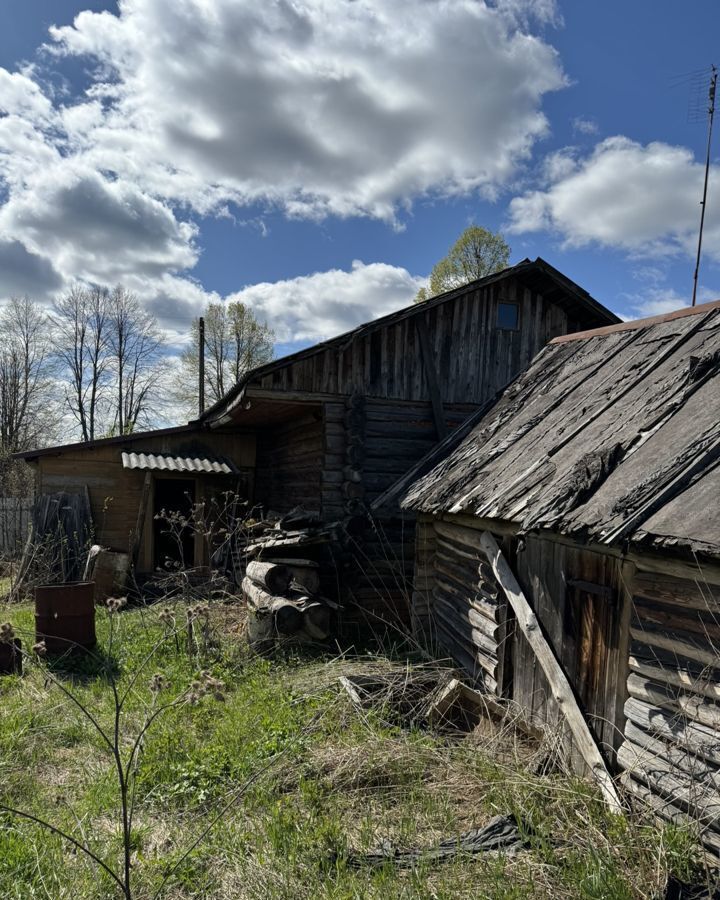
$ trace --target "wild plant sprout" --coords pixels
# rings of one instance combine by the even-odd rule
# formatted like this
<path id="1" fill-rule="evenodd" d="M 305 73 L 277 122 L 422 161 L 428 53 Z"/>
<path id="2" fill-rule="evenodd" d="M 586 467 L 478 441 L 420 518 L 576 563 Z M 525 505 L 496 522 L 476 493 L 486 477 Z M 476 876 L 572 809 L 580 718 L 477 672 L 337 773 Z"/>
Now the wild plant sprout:
<path id="1" fill-rule="evenodd" d="M 177 635 L 174 616 L 168 608 L 162 609 L 157 619 L 164 625 L 163 632 L 126 684 L 121 686 L 111 661 L 118 636 L 118 615 L 128 602 L 126 597 L 111 597 L 106 602 L 109 635 L 106 659 L 103 668 L 112 697 L 112 724 L 108 727 L 76 692 L 57 676 L 46 662 L 47 650 L 44 640 L 37 641 L 30 652 L 20 651 L 28 663 L 33 663 L 43 675 L 44 683 L 58 688 L 94 728 L 111 757 L 117 790 L 118 814 L 122 837 L 122 858 L 119 866 L 105 861 L 91 847 L 83 831 L 78 838 L 49 821 L 30 812 L 0 802 L 0 811 L 28 820 L 62 838 L 96 864 L 110 877 L 126 900 L 133 899 L 132 832 L 135 809 L 136 785 L 143 751 L 148 733 L 161 716 L 173 709 L 199 704 L 205 700 L 224 701 L 226 684 L 205 669 L 175 697 L 162 698 L 172 686 L 164 672 L 155 672 L 146 683 L 152 697 L 141 723 L 128 738 L 126 707 L 142 676 L 165 643 Z M 161 887 L 218 820 L 218 815 L 183 854 L 165 876 L 156 896 L 160 894 Z M 15 630 L 10 622 L 0 623 L 0 643 L 12 643 L 15 639 Z M 209 605 L 200 604 L 193 608 L 188 620 L 191 624 L 198 618 L 209 619 Z M 244 790 L 244 786 L 233 794 L 233 803 Z"/>

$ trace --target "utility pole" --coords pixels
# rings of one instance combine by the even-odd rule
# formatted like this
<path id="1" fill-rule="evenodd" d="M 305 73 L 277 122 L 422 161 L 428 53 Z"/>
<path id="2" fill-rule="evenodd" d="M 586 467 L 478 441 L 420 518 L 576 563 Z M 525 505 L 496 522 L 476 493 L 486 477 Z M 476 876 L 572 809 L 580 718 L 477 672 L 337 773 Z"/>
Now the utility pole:
<path id="1" fill-rule="evenodd" d="M 198 340 L 199 380 L 198 389 L 199 415 L 203 415 L 205 403 L 205 326 L 204 317 L 200 316 L 198 322 Z"/>
<path id="2" fill-rule="evenodd" d="M 717 67 L 712 64 L 708 98 L 708 121 L 709 119 L 706 159 L 703 193 L 701 204 L 701 213 L 697 253 L 696 264 L 694 274 L 692 298 L 692 306 L 696 305 L 697 286 L 701 255 L 702 242 L 710 165 L 712 132 L 715 108 L 715 101 L 717 81 Z"/>

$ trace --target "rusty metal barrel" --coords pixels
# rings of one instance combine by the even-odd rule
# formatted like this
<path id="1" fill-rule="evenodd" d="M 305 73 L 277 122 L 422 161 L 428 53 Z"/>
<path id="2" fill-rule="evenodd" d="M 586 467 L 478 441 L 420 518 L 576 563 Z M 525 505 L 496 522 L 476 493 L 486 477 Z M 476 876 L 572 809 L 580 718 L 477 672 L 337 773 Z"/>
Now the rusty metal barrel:
<path id="1" fill-rule="evenodd" d="M 16 638 L 9 643 L 0 643 L 0 675 L 13 674 L 22 674 L 22 644 L 20 640 Z"/>
<path id="2" fill-rule="evenodd" d="M 65 584 L 38 586 L 35 590 L 35 607 L 36 641 L 44 641 L 48 654 L 59 654 L 79 648 L 92 648 L 96 643 L 94 592 L 94 582 L 77 582 Z"/>

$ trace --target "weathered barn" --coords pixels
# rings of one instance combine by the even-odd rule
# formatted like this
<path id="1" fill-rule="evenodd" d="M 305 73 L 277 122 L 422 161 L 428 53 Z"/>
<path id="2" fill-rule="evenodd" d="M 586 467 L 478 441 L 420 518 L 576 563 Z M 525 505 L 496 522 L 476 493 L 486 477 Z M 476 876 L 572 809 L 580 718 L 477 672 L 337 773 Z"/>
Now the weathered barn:
<path id="1" fill-rule="evenodd" d="M 210 431 L 257 428 L 255 499 L 283 513 L 299 503 L 328 521 L 364 516 L 368 505 L 448 433 L 499 392 L 553 336 L 618 321 L 617 317 L 542 259 L 522 263 L 451 292 L 372 321 L 338 337 L 263 366 L 247 374 L 224 399 L 202 416 L 201 425 Z M 384 610 L 406 602 L 405 578 L 411 575 L 413 529 L 389 515 L 380 518 L 351 549 L 363 576 L 352 579 L 353 597 L 367 609 L 374 603 Z"/>
<path id="2" fill-rule="evenodd" d="M 22 455 L 37 465 L 39 492 L 89 489 L 99 541 L 121 550 L 139 533 L 138 512 L 143 508 L 144 484 L 152 495 L 146 504 L 142 546 L 137 563 L 139 572 L 151 570 L 159 562 L 158 534 L 152 518 L 174 490 L 180 499 L 189 492 L 198 500 L 214 485 L 231 483 L 239 469 L 250 501 L 282 514 L 299 505 L 329 521 L 365 516 L 366 506 L 436 444 L 437 440 L 492 398 L 525 367 L 546 342 L 555 336 L 618 321 L 617 317 L 547 263 L 540 259 L 524 262 L 419 305 L 415 305 L 363 325 L 346 334 L 254 369 L 197 421 L 184 428 L 31 452 Z M 381 520 L 381 534 L 370 529 L 355 549 L 366 576 L 353 582 L 356 601 L 370 604 L 384 588 L 387 600 L 404 596 L 396 581 L 411 573 L 412 553 L 405 554 L 408 528 L 391 517 Z M 198 462 L 189 470 L 175 470 L 151 457 L 194 457 Z M 215 458 L 221 458 L 232 468 L 229 475 L 207 470 Z M 138 465 L 124 460 L 129 453 L 148 458 Z"/>
<path id="3" fill-rule="evenodd" d="M 582 769 L 589 759 L 582 746 L 570 715 L 573 693 L 609 766 L 624 770 L 628 786 L 666 817 L 692 814 L 701 825 L 705 844 L 720 853 L 720 361 L 720 301 L 666 315 L 553 339 L 489 412 L 475 416 L 462 439 L 452 436 L 378 502 L 386 504 L 404 493 L 403 506 L 419 515 L 413 605 L 416 626 L 453 656 L 491 692 L 516 701 L 531 722 L 566 726 L 564 738 L 569 757 Z"/>

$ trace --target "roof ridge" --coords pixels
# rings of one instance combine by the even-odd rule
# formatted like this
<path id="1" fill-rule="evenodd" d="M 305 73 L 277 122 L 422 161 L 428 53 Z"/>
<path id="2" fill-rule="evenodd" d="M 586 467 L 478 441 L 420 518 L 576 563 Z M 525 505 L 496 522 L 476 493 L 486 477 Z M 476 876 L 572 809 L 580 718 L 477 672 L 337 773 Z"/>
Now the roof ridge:
<path id="1" fill-rule="evenodd" d="M 635 320 L 631 320 L 617 324 L 565 335 L 561 335 L 551 340 L 550 344 L 559 344 L 575 340 L 580 340 L 639 329 L 690 316 L 703 314 L 720 308 L 720 299 L 689 307 L 685 307 L 671 312 Z"/>

